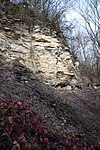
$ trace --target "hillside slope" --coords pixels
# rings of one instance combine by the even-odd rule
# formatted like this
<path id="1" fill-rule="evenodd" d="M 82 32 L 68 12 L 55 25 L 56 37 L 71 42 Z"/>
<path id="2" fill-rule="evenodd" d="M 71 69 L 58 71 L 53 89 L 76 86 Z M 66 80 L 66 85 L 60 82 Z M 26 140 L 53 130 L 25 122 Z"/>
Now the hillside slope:
<path id="1" fill-rule="evenodd" d="M 26 11 L 23 4 L 15 5 L 9 2 L 7 7 L 6 5 L 4 12 L 4 16 L 0 16 L 0 80 L 0 113 L 2 113 L 2 101 L 6 102 L 11 98 L 14 102 L 24 100 L 25 104 L 30 103 L 31 105 L 31 109 L 41 116 L 43 121 L 43 125 L 50 131 L 55 130 L 61 134 L 65 135 L 65 134 L 78 137 L 78 147 L 79 145 L 79 137 L 81 137 L 82 145 L 82 150 L 87 148 L 85 147 L 88 146 L 84 144 L 84 139 L 86 140 L 91 150 L 95 150 L 90 145 L 94 143 L 98 145 L 100 144 L 100 101 L 100 88 L 96 89 L 92 86 L 91 81 L 94 80 L 88 71 L 82 67 L 79 68 L 79 63 L 73 57 L 68 46 L 65 45 L 63 40 L 57 36 L 56 32 L 48 28 L 43 23 L 38 20 L 34 21 L 34 15 L 27 21 L 20 15 L 22 11 Z M 0 132 L 1 132 L 2 128 L 2 119 L 6 118 L 0 114 Z M 31 11 L 27 12 L 32 15 Z M 97 78 L 98 84 L 99 86 L 99 81 Z M 69 150 L 73 150 L 70 147 Z M 72 148 L 75 150 L 78 148 Z M 33 22 L 35 23 L 33 27 Z"/>
<path id="2" fill-rule="evenodd" d="M 0 98 L 1 100 L 5 98 L 10 98 L 18 101 L 18 100 L 22 99 L 26 102 L 30 101 L 34 110 L 35 111 L 43 117 L 44 123 L 49 129 L 53 128 L 57 128 L 61 132 L 65 132 L 73 134 L 74 133 L 79 134 L 83 134 L 87 137 L 88 141 L 93 141 L 97 143 L 99 142 L 99 122 L 100 124 L 99 115 L 100 117 L 99 110 L 99 104 L 100 94 L 98 91 L 89 89 L 80 90 L 75 92 L 67 92 L 60 94 L 53 89 L 48 86 L 44 84 L 27 68 L 19 63 L 16 69 L 13 67 L 6 64 L 2 64 L 0 63 Z M 27 77 L 27 83 L 23 78 L 23 77 Z M 91 94 L 93 96 L 90 98 Z"/>

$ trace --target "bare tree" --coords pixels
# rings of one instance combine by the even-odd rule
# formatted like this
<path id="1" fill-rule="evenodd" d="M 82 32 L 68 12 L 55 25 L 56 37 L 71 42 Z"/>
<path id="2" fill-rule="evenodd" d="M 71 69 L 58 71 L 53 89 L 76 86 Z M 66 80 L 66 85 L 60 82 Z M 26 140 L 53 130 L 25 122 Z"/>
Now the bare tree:
<path id="1" fill-rule="evenodd" d="M 78 1 L 78 7 L 76 11 L 80 14 L 83 19 L 85 23 L 84 25 L 84 29 L 85 33 L 83 37 L 82 35 L 80 38 L 81 44 L 81 48 L 84 49 L 84 56 L 86 55 L 87 51 L 87 46 L 84 45 L 87 43 L 84 43 L 86 40 L 88 35 L 89 44 L 88 49 L 89 52 L 90 50 L 93 56 L 94 54 L 94 59 L 93 61 L 95 62 L 94 65 L 95 66 L 97 71 L 99 72 L 100 70 L 100 1 L 96 0 L 90 0 L 88 1 L 84 0 L 80 0 L 82 1 Z M 79 45 L 80 43 L 78 39 Z M 90 49 L 89 47 L 90 45 Z M 86 58 L 85 59 L 86 61 Z"/>

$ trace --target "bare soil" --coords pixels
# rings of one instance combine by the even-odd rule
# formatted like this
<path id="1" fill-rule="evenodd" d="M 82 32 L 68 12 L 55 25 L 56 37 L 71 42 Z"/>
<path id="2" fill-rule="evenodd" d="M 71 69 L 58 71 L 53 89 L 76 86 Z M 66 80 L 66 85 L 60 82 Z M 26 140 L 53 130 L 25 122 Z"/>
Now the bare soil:
<path id="1" fill-rule="evenodd" d="M 66 91 L 61 93 L 56 91 L 47 85 L 44 85 L 30 70 L 23 66 L 19 64 L 9 65 L 4 62 L 0 61 L 0 99 L 8 99 L 10 98 L 16 101 L 20 100 L 21 99 L 25 100 L 27 102 L 32 102 L 32 109 L 42 116 L 42 118 L 44 121 L 44 126 L 45 126 L 49 129 L 56 129 L 60 131 L 61 132 L 65 132 L 71 134 L 81 134 L 85 136 L 89 142 L 93 142 L 98 143 L 100 139 L 100 110 L 99 112 L 100 104 L 100 94 L 98 90 L 88 88 L 72 91 Z"/>

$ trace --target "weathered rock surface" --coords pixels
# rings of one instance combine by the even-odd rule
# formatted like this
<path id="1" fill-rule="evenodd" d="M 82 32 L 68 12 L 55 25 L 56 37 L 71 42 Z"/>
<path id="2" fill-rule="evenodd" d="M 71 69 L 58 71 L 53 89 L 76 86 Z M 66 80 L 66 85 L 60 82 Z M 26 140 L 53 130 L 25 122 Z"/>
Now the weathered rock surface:
<path id="1" fill-rule="evenodd" d="M 16 60 L 30 69 L 39 77 L 43 80 L 43 82 L 52 86 L 60 88 L 70 89 L 76 85 L 81 81 L 78 77 L 78 70 L 72 60 L 72 56 L 68 47 L 63 44 L 60 39 L 57 38 L 56 33 L 56 32 L 51 33 L 49 29 L 48 28 L 44 28 L 42 29 L 39 25 L 35 25 L 32 32 L 30 33 L 28 32 L 28 28 L 27 26 L 21 27 L 20 24 L 20 20 L 16 19 L 14 23 L 10 26 L 4 25 L 0 32 L 0 55 L 4 56 L 5 57 L 7 62 L 12 63 L 12 61 Z"/>

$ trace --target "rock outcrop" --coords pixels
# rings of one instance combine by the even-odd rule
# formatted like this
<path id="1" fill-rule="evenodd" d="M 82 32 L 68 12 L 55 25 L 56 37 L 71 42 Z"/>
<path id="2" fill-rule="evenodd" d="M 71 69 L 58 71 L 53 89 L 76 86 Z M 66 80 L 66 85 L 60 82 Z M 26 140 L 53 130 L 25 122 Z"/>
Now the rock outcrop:
<path id="1" fill-rule="evenodd" d="M 19 61 L 22 64 L 28 67 L 29 68 L 46 83 L 52 86 L 61 87 L 65 87 L 68 85 L 69 88 L 77 84 L 77 69 L 77 65 L 73 64 L 72 57 L 72 55 L 71 55 L 68 47 L 64 45 L 60 41 L 57 37 L 55 32 L 51 34 L 50 33 L 49 29 L 41 29 L 40 26 L 34 26 L 34 31 L 30 34 L 27 29 L 19 27 L 20 26 L 16 25 L 15 28 L 7 27 L 5 26 L 3 30 L 1 30 L 0 35 L 0 55 L 3 55 L 6 59 L 6 61 L 10 63 L 15 60 Z"/>
<path id="2" fill-rule="evenodd" d="M 45 83 L 57 88 L 70 89 L 80 84 L 80 81 L 78 67 L 78 62 L 73 61 L 73 56 L 71 55 L 69 47 L 65 45 L 62 39 L 57 37 L 56 33 L 55 31 L 51 31 L 50 29 L 46 27 L 42 27 L 41 25 L 35 24 L 30 33 L 29 28 L 29 27 L 21 22 L 20 18 L 12 18 L 12 15 L 8 14 L 8 16 L 3 17 L 0 21 L 0 55 L 4 57 L 8 63 L 12 64 L 15 60 L 30 69 Z"/>

